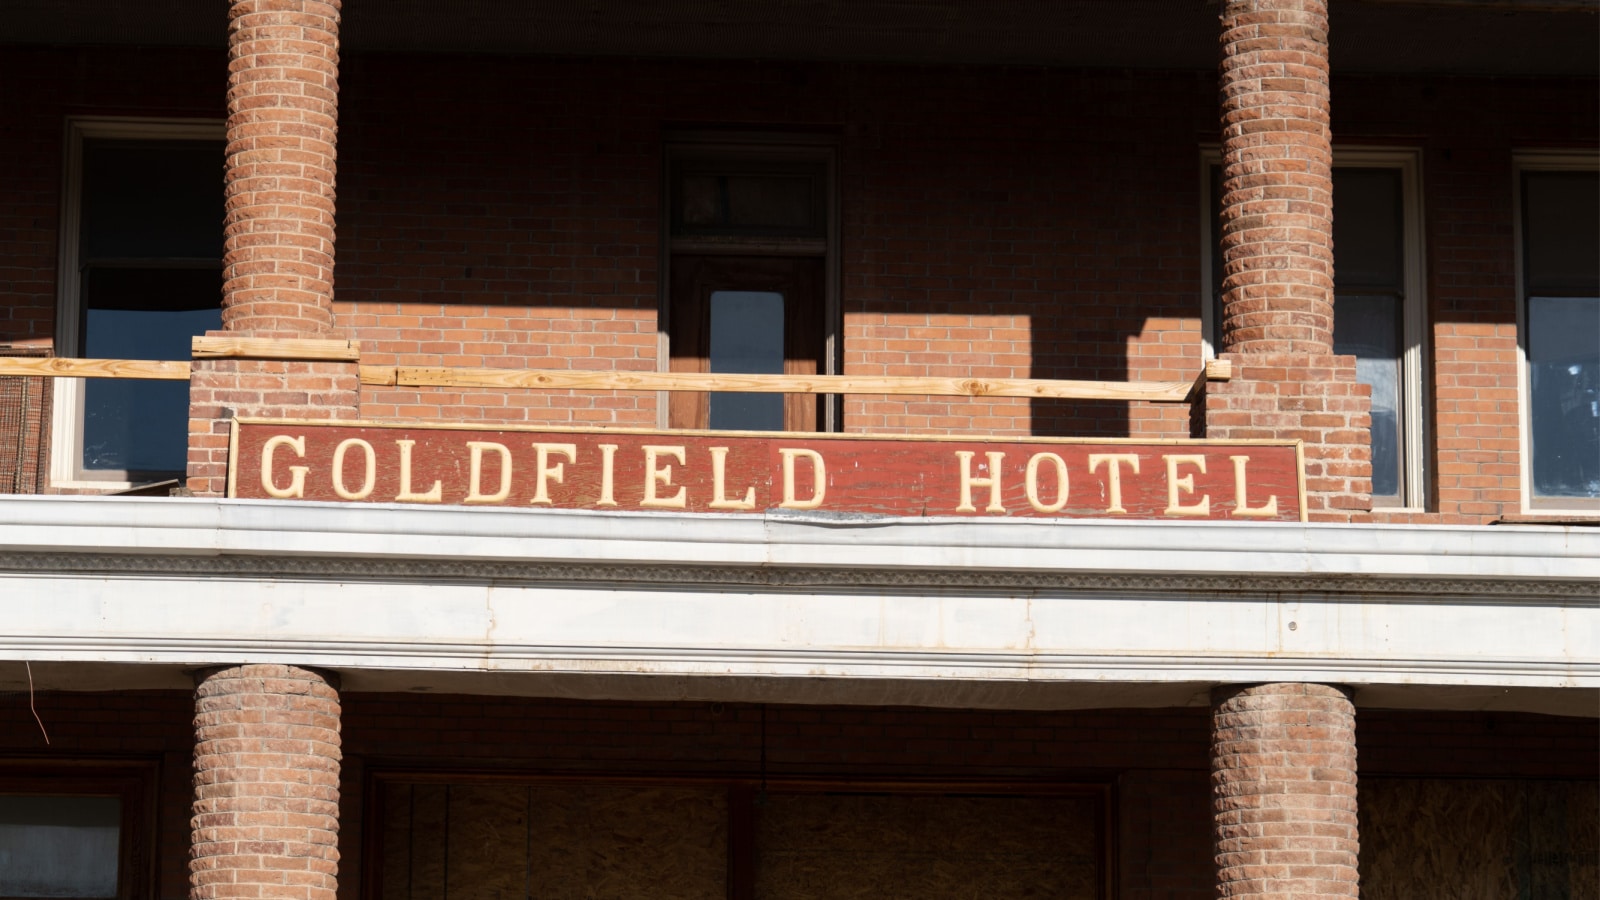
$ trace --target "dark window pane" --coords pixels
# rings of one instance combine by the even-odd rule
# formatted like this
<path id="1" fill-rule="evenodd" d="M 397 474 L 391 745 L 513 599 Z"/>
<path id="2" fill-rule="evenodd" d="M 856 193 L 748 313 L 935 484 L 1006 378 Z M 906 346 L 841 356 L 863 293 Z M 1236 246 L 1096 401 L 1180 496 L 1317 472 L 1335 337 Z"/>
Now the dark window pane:
<path id="1" fill-rule="evenodd" d="M 134 142 L 87 141 L 83 150 L 83 258 L 88 260 L 122 258 L 221 258 L 224 214 L 222 174 L 224 159 L 222 142 Z"/>
<path id="2" fill-rule="evenodd" d="M 1399 299 L 1391 295 L 1355 295 L 1337 294 L 1335 301 L 1334 353 L 1357 356 L 1357 380 L 1372 387 L 1371 432 L 1372 470 L 1372 493 L 1375 498 L 1399 499 L 1402 469 L 1400 400 Z"/>
<path id="3" fill-rule="evenodd" d="M 1529 295 L 1550 293 L 1593 295 L 1600 292 L 1600 174 L 1589 172 L 1531 172 L 1524 176 L 1524 241 L 1527 291 Z"/>
<path id="4" fill-rule="evenodd" d="M 220 328 L 220 278 L 217 270 L 91 269 L 85 278 L 84 353 L 88 358 L 188 360 L 191 337 Z M 84 388 L 84 427 L 81 465 L 86 469 L 172 474 L 185 470 L 188 409 L 188 384 L 180 382 L 104 379 L 88 379 Z"/>
<path id="5" fill-rule="evenodd" d="M 1533 297 L 1529 299 L 1528 326 L 1532 476 L 1534 497 L 1600 499 L 1600 297 Z"/>
<path id="6" fill-rule="evenodd" d="M 813 179 L 804 177 L 757 176 L 733 176 L 727 180 L 729 223 L 735 226 L 772 227 L 782 229 L 806 229 L 813 226 Z"/>
<path id="7" fill-rule="evenodd" d="M 1403 277 L 1403 250 L 1400 170 L 1385 168 L 1342 168 L 1335 168 L 1333 176 L 1335 272 L 1341 293 L 1364 287 L 1399 290 Z"/>
<path id="8" fill-rule="evenodd" d="M 187 382 L 110 379 L 88 379 L 85 386 L 82 466 L 87 469 L 172 473 L 185 470 L 189 394 Z M 87 351 L 90 358 L 133 359 L 182 359 L 189 353 L 189 338 L 220 327 L 220 310 L 171 311 L 89 310 Z"/>
<path id="9" fill-rule="evenodd" d="M 121 802 L 115 797 L 0 796 L 0 896 L 27 898 L 109 898 L 117 895 Z"/>
<path id="10" fill-rule="evenodd" d="M 683 179 L 681 191 L 681 219 L 686 225 L 709 226 L 724 224 L 725 216 L 723 209 L 722 179 L 716 176 L 704 175 L 690 175 Z"/>
<path id="11" fill-rule="evenodd" d="M 826 174 L 820 166 L 786 166 L 783 171 L 725 172 L 698 170 L 679 172 L 674 178 L 672 207 L 672 233 L 682 236 L 735 237 L 823 237 L 826 233 Z"/>
<path id="12" fill-rule="evenodd" d="M 782 374 L 784 370 L 784 296 L 778 292 L 716 291 L 710 296 L 710 339 L 709 370 L 713 373 L 758 374 Z M 710 399 L 709 428 L 723 430 L 782 430 L 784 419 L 783 395 L 776 393 L 713 392 Z"/>

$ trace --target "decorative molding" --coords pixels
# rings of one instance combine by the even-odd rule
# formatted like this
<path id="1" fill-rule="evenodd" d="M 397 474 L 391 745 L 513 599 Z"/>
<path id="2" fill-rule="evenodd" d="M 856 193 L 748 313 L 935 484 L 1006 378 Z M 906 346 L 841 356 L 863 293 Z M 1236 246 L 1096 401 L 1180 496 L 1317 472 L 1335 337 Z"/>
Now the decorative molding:
<path id="1" fill-rule="evenodd" d="M 626 666 L 649 662 L 655 665 L 700 666 L 773 669 L 774 673 L 800 668 L 816 677 L 829 677 L 846 669 L 956 668 L 977 669 L 991 678 L 997 668 L 1024 671 L 1147 671 L 1160 668 L 1165 673 L 1208 673 L 1228 668 L 1285 669 L 1323 673 L 1381 673 L 1389 682 L 1408 673 L 1423 676 L 1482 674 L 1540 677 L 1600 677 L 1598 661 L 1371 657 L 1339 658 L 1271 653 L 1017 653 L 976 650 L 903 650 L 783 649 L 779 647 L 615 647 L 611 645 L 483 644 L 476 642 L 405 642 L 243 637 L 99 636 L 0 636 L 0 651 L 117 652 L 163 657 L 170 655 L 207 655 L 220 661 L 236 656 L 253 660 L 303 660 L 292 665 L 318 666 L 325 657 L 415 661 L 430 669 L 447 660 L 532 660 L 547 668 L 561 661 L 608 661 Z"/>
<path id="2" fill-rule="evenodd" d="M 204 578 L 421 583 L 590 584 L 595 585 L 636 584 L 758 588 L 813 588 L 827 592 L 882 588 L 900 592 L 957 588 L 1000 592 L 1039 591 L 1201 595 L 1315 594 L 1335 602 L 1344 594 L 1363 601 L 1383 596 L 1414 603 L 1501 603 L 1521 600 L 1600 601 L 1600 587 L 1591 582 L 1475 578 L 1467 579 L 1392 577 L 1339 574 L 1292 576 L 1211 575 L 955 570 L 828 568 L 759 566 L 683 566 L 666 564 L 569 563 L 343 557 L 295 557 L 53 553 L 0 553 L 0 574 L 137 577 L 153 575 Z"/>

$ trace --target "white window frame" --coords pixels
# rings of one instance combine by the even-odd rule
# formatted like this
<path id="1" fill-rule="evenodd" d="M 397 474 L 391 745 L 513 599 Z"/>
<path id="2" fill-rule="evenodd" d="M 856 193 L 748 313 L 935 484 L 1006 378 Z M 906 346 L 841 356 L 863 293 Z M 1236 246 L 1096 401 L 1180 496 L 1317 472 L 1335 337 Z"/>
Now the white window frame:
<path id="1" fill-rule="evenodd" d="M 1333 149 L 1333 168 L 1393 168 L 1401 175 L 1404 283 L 1402 303 L 1401 404 L 1402 478 L 1401 505 L 1380 507 L 1385 512 L 1424 512 L 1428 505 L 1426 364 L 1428 344 L 1423 181 L 1420 149 L 1366 146 L 1338 146 Z M 1205 359 L 1214 359 L 1220 342 L 1212 299 L 1215 276 L 1212 264 L 1213 243 L 1219 239 L 1212 220 L 1211 168 L 1223 163 L 1220 146 L 1202 147 L 1200 163 L 1201 278 L 1203 354 Z"/>
<path id="2" fill-rule="evenodd" d="M 55 350 L 57 356 L 78 356 L 82 337 L 78 330 L 82 311 L 81 246 L 81 206 L 83 187 L 83 145 L 89 139 L 222 141 L 226 138 L 225 122 L 212 119 L 170 119 L 122 117 L 72 117 L 66 121 L 58 257 Z M 57 489 L 111 491 L 132 488 L 134 481 L 83 477 L 81 465 L 84 409 L 84 378 L 58 378 L 54 379 L 49 466 L 49 485 Z M 219 201 L 222 187 L 219 180 Z"/>
<path id="3" fill-rule="evenodd" d="M 1517 353 L 1517 383 L 1520 501 L 1521 514 L 1532 516 L 1571 516 L 1594 517 L 1599 511 L 1593 505 L 1565 508 L 1548 505 L 1534 506 L 1532 490 L 1531 424 L 1531 377 L 1529 369 L 1528 348 L 1527 294 L 1525 285 L 1522 180 L 1523 173 L 1530 171 L 1600 171 L 1600 151 L 1514 151 L 1512 161 L 1513 237 L 1516 295 Z"/>

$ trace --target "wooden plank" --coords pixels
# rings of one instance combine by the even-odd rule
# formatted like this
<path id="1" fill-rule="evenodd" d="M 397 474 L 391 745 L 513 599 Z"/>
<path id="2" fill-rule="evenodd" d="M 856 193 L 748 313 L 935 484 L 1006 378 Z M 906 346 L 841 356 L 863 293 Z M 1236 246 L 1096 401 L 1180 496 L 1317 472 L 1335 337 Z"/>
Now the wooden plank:
<path id="1" fill-rule="evenodd" d="M 149 379 L 158 380 L 187 380 L 190 376 L 190 364 L 186 361 L 123 360 L 110 359 L 34 358 L 0 357 L 0 376 L 24 376 Z"/>
<path id="2" fill-rule="evenodd" d="M 1207 381 L 1227 381 L 1232 379 L 1232 360 L 1214 359 L 1205 361 L 1204 376 Z"/>
<path id="3" fill-rule="evenodd" d="M 277 360 L 350 361 L 359 360 L 359 341 L 339 339 L 296 339 L 219 336 L 197 336 L 192 339 L 192 354 L 194 358 L 205 359 L 246 358 Z"/>
<path id="4" fill-rule="evenodd" d="M 1188 382 L 1130 382 L 930 377 L 795 375 L 737 375 L 733 374 L 421 367 L 360 366 L 362 385 L 416 387 L 420 386 L 588 390 L 813 393 L 1041 398 L 1159 402 L 1186 402 L 1194 386 Z M 188 380 L 191 364 L 181 361 L 0 357 L 0 376 L 24 376 Z M 233 356 L 283 359 L 356 359 L 351 355 L 292 356 L 243 353 Z M 1216 367 L 1212 361 L 1202 375 L 1210 381 L 1231 378 L 1231 367 L 1225 362 Z M 230 358 L 217 348 L 203 348 L 197 343 L 196 358 Z"/>
<path id="5" fill-rule="evenodd" d="M 376 386 L 395 386 L 397 378 L 397 368 L 392 366 L 375 366 L 363 365 L 358 367 L 361 385 Z"/>
<path id="6" fill-rule="evenodd" d="M 926 377 L 795 375 L 746 375 L 728 374 L 422 367 L 397 367 L 395 386 L 418 386 L 646 391 L 704 391 L 900 395 L 977 396 L 1162 402 L 1183 402 L 1189 394 L 1190 382 L 1128 382 Z"/>

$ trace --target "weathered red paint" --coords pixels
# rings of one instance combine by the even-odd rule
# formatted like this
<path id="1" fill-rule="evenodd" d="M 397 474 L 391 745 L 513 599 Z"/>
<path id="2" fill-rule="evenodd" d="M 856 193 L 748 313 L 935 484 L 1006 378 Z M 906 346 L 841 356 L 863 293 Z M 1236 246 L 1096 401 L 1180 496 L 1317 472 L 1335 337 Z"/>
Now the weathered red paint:
<path id="1" fill-rule="evenodd" d="M 616 430 L 472 429 L 450 426 L 240 420 L 236 422 L 229 476 L 230 497 L 491 505 L 533 508 L 758 512 L 779 508 L 899 516 L 1082 517 L 1301 520 L 1304 505 L 1298 442 L 1126 441 L 1059 439 L 950 439 L 922 437 Z"/>

